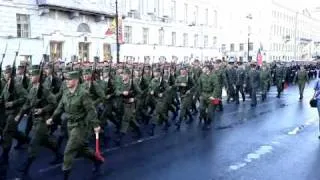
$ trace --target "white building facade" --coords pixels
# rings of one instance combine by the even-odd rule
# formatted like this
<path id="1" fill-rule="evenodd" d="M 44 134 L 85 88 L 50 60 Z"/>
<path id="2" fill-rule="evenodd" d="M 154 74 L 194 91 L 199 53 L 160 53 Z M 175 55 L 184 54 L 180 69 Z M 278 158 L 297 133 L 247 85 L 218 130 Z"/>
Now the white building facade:
<path id="1" fill-rule="evenodd" d="M 115 0 L 73 0 L 67 1 L 45 0 L 0 0 L 0 21 L 2 25 L 0 29 L 0 53 L 2 54 L 8 45 L 4 65 L 12 64 L 15 54 L 19 47 L 19 60 L 32 59 L 33 63 L 38 63 L 44 53 L 49 54 L 51 58 L 69 61 L 73 55 L 82 60 L 88 60 L 92 61 L 94 56 L 98 56 L 104 60 L 115 59 L 116 55 L 116 40 L 114 35 L 106 35 L 106 31 L 111 27 L 112 21 L 115 16 Z M 214 57 L 219 56 L 217 40 L 218 14 L 217 8 L 214 4 L 215 1 L 205 0 L 118 0 L 119 17 L 123 17 L 122 24 L 124 42 L 120 47 L 120 60 L 124 61 L 128 59 L 139 61 L 146 59 L 153 61 L 157 61 L 162 58 L 168 61 L 174 57 L 180 60 L 189 60 L 192 58 L 198 58 L 204 60 Z"/>
<path id="2" fill-rule="evenodd" d="M 207 60 L 219 56 L 218 49 L 218 9 L 215 1 L 209 0 L 123 0 L 121 5 L 123 14 L 127 17 L 124 20 L 124 37 L 125 43 L 121 47 L 121 54 L 127 58 L 142 62 L 146 59 L 152 61 L 165 60 L 170 61 L 173 59 L 178 59 L 178 61 L 187 61 L 191 59 Z"/>
<path id="3" fill-rule="evenodd" d="M 317 52 L 319 41 L 320 22 L 312 18 L 310 14 L 305 10 L 300 12 L 292 10 L 271 0 L 267 1 L 259 2 L 252 1 L 249 8 L 238 10 L 234 9 L 230 9 L 221 16 L 229 18 L 222 25 L 220 35 L 221 33 L 221 51 L 224 56 L 235 57 L 236 59 L 245 61 L 250 60 L 256 60 L 258 51 L 260 50 L 263 56 L 263 60 L 269 62 L 276 61 L 311 60 L 315 53 Z M 248 48 L 249 50 L 249 58 L 248 55 Z"/>

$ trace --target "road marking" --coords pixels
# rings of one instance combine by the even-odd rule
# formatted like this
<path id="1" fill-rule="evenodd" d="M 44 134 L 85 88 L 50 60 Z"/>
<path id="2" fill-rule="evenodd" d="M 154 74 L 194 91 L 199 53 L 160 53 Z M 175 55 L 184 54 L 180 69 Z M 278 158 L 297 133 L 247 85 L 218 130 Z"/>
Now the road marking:
<path id="1" fill-rule="evenodd" d="M 295 135 L 299 133 L 304 129 L 309 126 L 314 124 L 314 123 L 318 122 L 318 118 L 313 118 L 315 117 L 311 118 L 307 120 L 301 125 L 297 127 L 296 127 L 292 130 L 288 132 L 288 135 Z"/>
<path id="2" fill-rule="evenodd" d="M 263 156 L 267 154 L 272 152 L 273 150 L 273 146 L 269 145 L 262 145 L 255 151 L 251 153 L 247 154 L 246 158 L 241 162 L 239 162 L 229 166 L 229 170 L 234 171 L 235 171 L 242 168 L 246 166 L 250 163 L 261 158 Z"/>

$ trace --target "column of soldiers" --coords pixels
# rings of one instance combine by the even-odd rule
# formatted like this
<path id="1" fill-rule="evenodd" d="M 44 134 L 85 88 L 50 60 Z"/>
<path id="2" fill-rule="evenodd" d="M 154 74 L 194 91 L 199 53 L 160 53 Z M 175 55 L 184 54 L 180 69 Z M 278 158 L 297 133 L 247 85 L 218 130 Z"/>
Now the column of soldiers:
<path id="1" fill-rule="evenodd" d="M 257 103 L 257 92 L 261 92 L 261 101 L 266 101 L 267 93 L 272 85 L 276 85 L 279 99 L 283 91 L 287 76 L 288 68 L 281 63 L 257 65 L 256 63 L 230 62 L 219 60 L 201 63 L 198 59 L 190 64 L 160 63 L 126 63 L 112 64 L 98 63 L 99 58 L 95 57 L 95 63 L 83 63 L 73 62 L 64 67 L 60 67 L 58 63 L 48 63 L 49 57 L 44 55 L 40 65 L 33 65 L 29 69 L 25 63 L 21 63 L 16 74 L 15 60 L 13 66 L 7 66 L 1 74 L 1 110 L 0 128 L 2 152 L 0 162 L 8 164 L 13 139 L 17 139 L 17 145 L 13 148 L 20 149 L 27 145 L 28 149 L 28 157 L 19 170 L 26 175 L 35 159 L 41 146 L 50 149 L 54 155 L 51 165 L 63 163 L 64 179 L 69 179 L 73 160 L 75 156 L 83 156 L 91 160 L 94 164 L 94 172 L 98 172 L 104 160 L 95 155 L 86 142 L 93 133 L 100 133 L 103 140 L 110 139 L 107 126 L 115 126 L 115 144 L 121 145 L 129 130 L 133 130 L 137 139 L 144 136 L 142 128 L 147 128 L 148 135 L 153 136 L 156 128 L 161 128 L 166 133 L 173 123 L 175 130 L 179 131 L 182 124 L 188 125 L 194 122 L 194 115 L 199 112 L 199 122 L 205 131 L 209 129 L 217 111 L 223 111 L 222 96 L 223 88 L 227 93 L 227 103 L 234 102 L 238 104 L 246 99 L 246 93 L 251 99 L 251 106 L 255 107 Z M 293 81 L 298 83 L 300 92 L 300 99 L 302 99 L 305 83 L 309 81 L 309 75 L 303 66 L 294 74 Z M 18 124 L 23 119 L 27 119 L 27 127 L 24 134 L 18 130 Z M 64 140 L 66 140 L 66 145 L 63 153 L 59 152 Z M 51 135 L 56 131 L 60 132 L 57 138 Z"/>

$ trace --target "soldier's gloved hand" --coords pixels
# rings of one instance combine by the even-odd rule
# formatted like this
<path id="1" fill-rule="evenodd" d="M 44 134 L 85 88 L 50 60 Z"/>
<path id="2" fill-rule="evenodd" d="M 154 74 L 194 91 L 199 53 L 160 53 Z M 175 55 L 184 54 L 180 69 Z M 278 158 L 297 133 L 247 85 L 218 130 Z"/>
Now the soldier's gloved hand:
<path id="1" fill-rule="evenodd" d="M 53 121 L 51 117 L 50 119 L 46 120 L 46 124 L 48 125 L 52 125 Z"/>
<path id="2" fill-rule="evenodd" d="M 184 87 L 188 85 L 185 83 L 180 83 L 180 86 Z"/>
<path id="3" fill-rule="evenodd" d="M 126 96 L 130 93 L 127 91 L 123 91 L 123 95 Z"/>
<path id="4" fill-rule="evenodd" d="M 209 97 L 210 101 L 211 100 L 215 99 L 213 97 Z"/>
<path id="5" fill-rule="evenodd" d="M 189 89 L 186 93 L 186 94 L 190 94 L 190 90 Z"/>
<path id="6" fill-rule="evenodd" d="M 154 91 L 151 91 L 150 94 L 153 95 L 154 95 Z"/>
<path id="7" fill-rule="evenodd" d="M 33 114 L 38 115 L 40 115 L 41 114 L 43 110 L 41 109 L 35 109 L 35 113 Z"/>
<path id="8" fill-rule="evenodd" d="M 110 99 L 111 95 L 107 95 L 106 98 L 106 99 Z"/>
<path id="9" fill-rule="evenodd" d="M 101 129 L 101 128 L 102 127 L 98 126 L 94 128 L 94 132 L 97 133 L 99 133 Z"/>
<path id="10" fill-rule="evenodd" d="M 13 102 L 6 102 L 5 105 L 6 108 L 11 108 L 13 106 Z"/>
<path id="11" fill-rule="evenodd" d="M 20 119 L 20 116 L 22 115 L 18 114 L 15 118 L 15 120 L 17 123 Z"/>
<path id="12" fill-rule="evenodd" d="M 159 93 L 158 96 L 161 97 L 164 95 L 161 93 Z"/>

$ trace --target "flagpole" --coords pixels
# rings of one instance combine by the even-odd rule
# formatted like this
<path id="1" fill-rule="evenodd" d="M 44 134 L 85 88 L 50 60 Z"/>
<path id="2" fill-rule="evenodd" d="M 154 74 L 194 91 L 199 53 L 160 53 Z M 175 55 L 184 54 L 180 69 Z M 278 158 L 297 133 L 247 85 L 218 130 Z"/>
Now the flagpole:
<path id="1" fill-rule="evenodd" d="M 116 54 L 117 52 L 116 57 L 116 62 L 119 63 L 120 61 L 120 50 L 119 35 L 119 21 L 118 17 L 119 19 L 118 10 L 118 0 L 115 0 L 116 16 L 116 21 L 115 19 L 116 25 L 116 52 L 117 50 Z"/>

